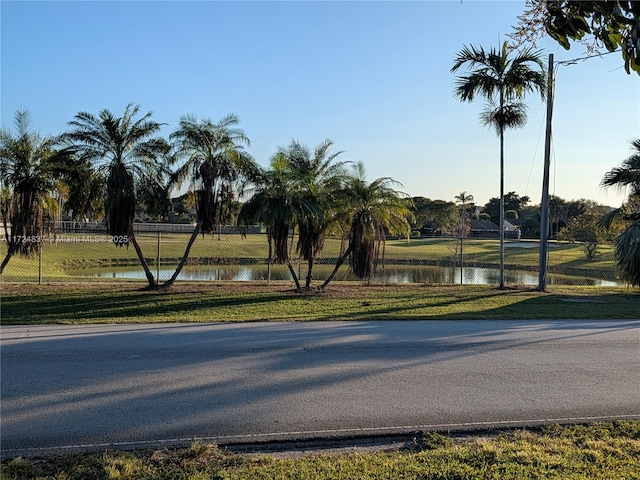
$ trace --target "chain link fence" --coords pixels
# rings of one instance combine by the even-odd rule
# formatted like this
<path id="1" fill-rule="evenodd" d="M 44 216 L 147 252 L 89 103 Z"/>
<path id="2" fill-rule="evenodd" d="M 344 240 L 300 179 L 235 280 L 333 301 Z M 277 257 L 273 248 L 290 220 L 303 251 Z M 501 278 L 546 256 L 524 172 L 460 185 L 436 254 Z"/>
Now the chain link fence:
<path id="1" fill-rule="evenodd" d="M 39 238 L 25 240 L 39 242 L 38 253 L 29 258 L 13 256 L 2 273 L 2 282 L 45 282 L 138 281 L 144 284 L 147 280 L 133 246 L 116 247 L 102 225 L 93 223 L 61 222 L 56 229 Z M 494 238 L 413 237 L 388 239 L 374 277 L 367 281 L 372 284 L 499 284 L 499 241 Z M 228 226 L 213 235 L 199 235 L 192 247 L 187 263 L 178 278 L 178 282 L 243 281 L 262 282 L 293 281 L 286 265 L 270 264 L 267 237 L 263 229 L 256 226 L 245 236 L 241 236 L 236 227 Z M 596 257 L 588 260 L 584 244 L 551 242 L 549 246 L 547 285 L 615 286 L 624 284 L 616 279 L 612 244 L 599 245 Z M 193 224 L 135 224 L 135 236 L 156 280 L 161 283 L 169 279 L 177 268 L 193 230 Z M 505 244 L 505 284 L 538 286 L 539 242 L 532 240 L 506 239 Z M 345 246 L 340 238 L 327 238 L 321 253 L 314 262 L 312 285 L 317 286 L 330 275 Z M 295 237 L 291 239 L 292 262 L 302 283 L 307 275 L 307 263 L 295 255 Z M 345 261 L 333 281 L 360 281 L 351 274 Z M 0 255 L 4 258 L 7 252 L 7 244 L 3 234 L 0 244 Z"/>

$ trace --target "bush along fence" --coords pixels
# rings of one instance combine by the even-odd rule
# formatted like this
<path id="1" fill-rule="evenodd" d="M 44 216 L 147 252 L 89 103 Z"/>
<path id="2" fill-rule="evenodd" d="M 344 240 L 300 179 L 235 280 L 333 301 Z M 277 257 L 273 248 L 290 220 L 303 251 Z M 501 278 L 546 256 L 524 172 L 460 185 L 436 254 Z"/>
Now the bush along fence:
<path id="1" fill-rule="evenodd" d="M 383 248 L 373 276 L 362 281 L 349 272 L 348 261 L 343 264 L 332 281 L 358 281 L 373 284 L 498 284 L 499 241 L 489 238 L 421 237 L 413 234 L 410 238 L 388 238 Z M 2 282 L 34 282 L 145 281 L 145 274 L 133 246 L 116 246 L 113 239 L 106 234 L 103 225 L 70 223 L 54 233 L 24 240 L 38 243 L 38 247 L 31 257 L 13 256 L 2 273 Z M 270 263 L 267 234 L 257 225 L 243 238 L 234 226 L 219 228 L 215 235 L 200 235 L 195 241 L 177 281 L 224 281 L 285 282 L 293 280 L 287 265 Z M 550 242 L 548 250 L 548 284 L 608 286 L 623 285 L 616 277 L 612 245 L 599 245 L 595 256 L 586 255 L 585 246 L 579 243 Z M 183 255 L 193 229 L 193 225 L 177 224 L 135 224 L 135 236 L 152 273 L 160 283 L 173 275 Z M 538 285 L 539 245 L 537 241 L 507 239 L 505 246 L 505 282 L 512 285 Z M 312 285 L 319 286 L 331 273 L 345 249 L 345 242 L 338 238 L 326 238 L 323 249 L 314 262 Z M 295 249 L 296 237 L 290 240 L 292 265 L 300 279 L 306 279 L 308 262 L 298 258 Z M 0 255 L 4 258 L 7 252 L 7 242 L 3 236 L 0 240 Z"/>

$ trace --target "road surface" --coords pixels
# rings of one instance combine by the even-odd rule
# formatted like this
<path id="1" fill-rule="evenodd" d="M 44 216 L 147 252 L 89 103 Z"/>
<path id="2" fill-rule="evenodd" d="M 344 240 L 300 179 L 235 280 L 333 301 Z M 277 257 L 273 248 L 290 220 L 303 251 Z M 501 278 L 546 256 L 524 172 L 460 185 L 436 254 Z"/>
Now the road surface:
<path id="1" fill-rule="evenodd" d="M 415 321 L 242 323 L 62 326 L 1 326 L 1 448 L 3 457 L 81 449 L 94 450 L 188 443 L 193 439 L 222 443 L 300 438 L 375 435 L 430 429 L 451 430 L 640 417 L 640 321 Z"/>

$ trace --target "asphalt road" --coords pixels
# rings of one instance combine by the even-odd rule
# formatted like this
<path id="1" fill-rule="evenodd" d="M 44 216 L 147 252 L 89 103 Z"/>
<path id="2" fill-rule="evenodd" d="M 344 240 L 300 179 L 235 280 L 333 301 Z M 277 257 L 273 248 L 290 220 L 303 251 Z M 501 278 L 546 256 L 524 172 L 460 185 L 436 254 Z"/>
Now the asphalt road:
<path id="1" fill-rule="evenodd" d="M 398 321 L 352 322 L 55 326 L 0 327 L 1 385 L 1 450 L 4 457 L 81 448 L 92 450 L 187 443 L 195 438 L 221 443 L 299 438 L 371 435 L 431 429 L 456 430 L 620 418 L 640 418 L 640 321 Z"/>

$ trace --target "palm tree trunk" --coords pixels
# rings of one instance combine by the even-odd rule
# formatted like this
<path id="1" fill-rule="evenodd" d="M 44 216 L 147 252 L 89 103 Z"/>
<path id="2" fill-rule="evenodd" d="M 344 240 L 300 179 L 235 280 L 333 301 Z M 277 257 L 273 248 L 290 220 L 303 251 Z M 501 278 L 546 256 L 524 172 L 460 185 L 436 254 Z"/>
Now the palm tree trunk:
<path id="1" fill-rule="evenodd" d="M 131 232 L 130 236 L 130 240 L 133 245 L 138 257 L 141 264 L 144 270 L 150 289 L 156 289 L 157 285 L 156 281 L 151 271 L 145 258 L 133 232 Z"/>
<path id="2" fill-rule="evenodd" d="M 4 269 L 8 263 L 10 259 L 14 254 L 15 253 L 15 249 L 9 244 L 8 252 L 0 265 L 0 275 L 3 273 Z"/>
<path id="3" fill-rule="evenodd" d="M 333 279 L 338 270 L 347 258 L 351 252 L 351 246 L 349 246 L 343 256 L 339 258 L 339 259 L 334 269 L 328 278 L 323 283 L 319 288 L 321 290 L 325 288 Z"/>
<path id="4" fill-rule="evenodd" d="M 308 263 L 307 276 L 305 284 L 305 289 L 309 289 L 312 279 L 312 272 L 314 264 L 314 259 L 311 255 L 308 261 Z"/>
<path id="5" fill-rule="evenodd" d="M 197 237 L 201 230 L 202 220 L 198 220 L 187 245 L 184 253 L 176 269 L 171 278 L 162 284 L 160 288 L 165 289 L 170 288 L 179 275 L 182 269 L 185 265 L 189 256 L 190 251 Z"/>
<path id="6" fill-rule="evenodd" d="M 499 288 L 504 289 L 504 224 L 504 182 L 504 129 L 501 125 L 500 130 L 500 221 L 500 241 L 499 264 L 500 269 L 499 278 Z"/>
<path id="7" fill-rule="evenodd" d="M 301 290 L 300 282 L 294 268 L 289 259 L 287 259 L 286 263 L 295 283 L 297 292 Z"/>
<path id="8" fill-rule="evenodd" d="M 15 247 L 15 243 L 11 241 L 13 234 L 13 224 L 11 227 L 11 235 L 9 232 L 9 228 L 7 225 L 6 219 L 8 216 L 8 212 L 4 211 L 2 212 L 3 222 L 3 227 L 6 244 L 8 245 L 8 249 L 7 253 L 5 257 L 0 265 L 0 275 L 3 273 L 4 269 L 10 260 L 17 250 Z"/>

